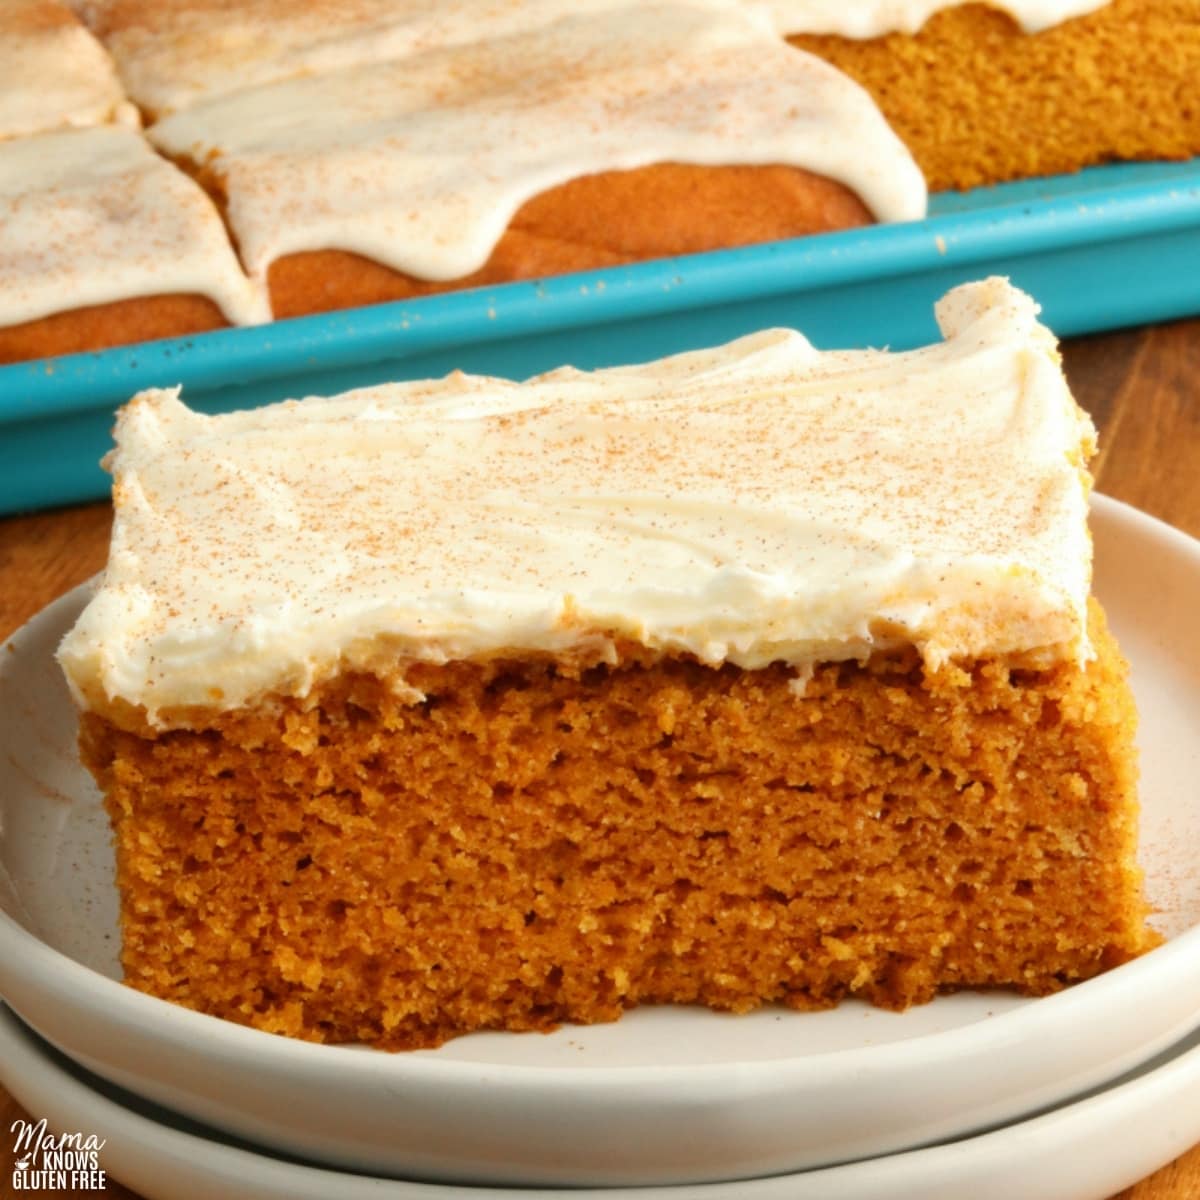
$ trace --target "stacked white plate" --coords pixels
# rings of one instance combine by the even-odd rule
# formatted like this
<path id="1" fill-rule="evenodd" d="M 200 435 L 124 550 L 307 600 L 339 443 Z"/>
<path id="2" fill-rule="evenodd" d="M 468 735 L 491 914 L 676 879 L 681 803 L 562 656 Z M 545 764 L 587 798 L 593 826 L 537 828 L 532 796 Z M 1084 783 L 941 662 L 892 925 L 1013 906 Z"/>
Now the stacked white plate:
<path id="1" fill-rule="evenodd" d="M 149 1196 L 382 1196 L 427 1199 L 516 1195 L 514 1189 L 623 1187 L 642 1197 L 992 1197 L 1101 1200 L 1200 1140 L 1200 729 L 1200 544 L 1122 505 L 1096 498 L 1097 591 L 1132 664 L 1142 724 L 1143 783 L 1142 858 L 1164 945 L 1141 959 L 1055 996 L 1033 1000 L 1000 993 L 954 995 L 898 1015 L 851 1004 L 817 1015 L 770 1009 L 742 1017 L 681 1008 L 640 1009 L 613 1025 L 565 1028 L 552 1035 L 474 1034 L 434 1051 L 394 1054 L 289 1041 L 174 1007 L 120 986 L 112 852 L 100 798 L 74 755 L 75 717 L 52 654 L 85 598 L 76 592 L 51 606 L 11 640 L 0 666 L 0 994 L 63 1058 L 6 1013 L 0 1019 L 0 1079 L 31 1112 L 62 1128 L 106 1136 L 105 1169 Z"/>

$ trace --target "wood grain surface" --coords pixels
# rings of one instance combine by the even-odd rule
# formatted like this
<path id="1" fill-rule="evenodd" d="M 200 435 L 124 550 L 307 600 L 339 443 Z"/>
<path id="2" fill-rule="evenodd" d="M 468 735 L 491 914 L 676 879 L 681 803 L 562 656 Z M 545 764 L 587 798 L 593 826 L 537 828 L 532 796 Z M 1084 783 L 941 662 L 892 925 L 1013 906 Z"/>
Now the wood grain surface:
<path id="1" fill-rule="evenodd" d="M 1101 450 L 1095 465 L 1100 489 L 1200 537 L 1200 319 L 1073 340 L 1063 348 L 1067 373 L 1078 400 L 1091 412 L 1101 432 Z M 105 558 L 110 516 L 108 505 L 96 505 L 0 521 L 0 638 L 7 635 L 54 598 L 100 569 Z M 1200 1146 L 1121 1195 L 1118 1200 L 1196 1200 L 1200 1195 Z M 10 1125 L 24 1113 L 12 1098 L 0 1088 L 0 1200 L 31 1196 L 62 1196 L 61 1192 L 14 1191 L 11 1185 L 12 1163 Z M 134 1195 L 112 1181 L 104 1195 L 125 1200 Z"/>

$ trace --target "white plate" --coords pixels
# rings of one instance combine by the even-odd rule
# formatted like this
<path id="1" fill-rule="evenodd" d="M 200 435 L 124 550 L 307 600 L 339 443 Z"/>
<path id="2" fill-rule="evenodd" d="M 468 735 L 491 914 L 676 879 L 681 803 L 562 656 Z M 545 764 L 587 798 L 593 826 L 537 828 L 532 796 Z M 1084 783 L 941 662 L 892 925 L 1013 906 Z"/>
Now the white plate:
<path id="1" fill-rule="evenodd" d="M 117 985 L 115 903 L 108 832 L 95 791 L 74 758 L 74 716 L 51 652 L 84 599 L 78 592 L 55 603 L 15 636 L 0 660 L 0 966 L 0 994 L 53 1043 L 105 1078 L 230 1133 L 314 1160 L 407 1177 L 569 1185 L 689 1182 L 778 1173 L 921 1145 L 985 1128 L 1052 1105 L 1116 1077 L 1184 1035 L 1200 1015 L 1200 800 L 1200 544 L 1129 508 L 1096 498 L 1097 589 L 1133 666 L 1143 732 L 1143 861 L 1167 944 L 1141 959 L 1056 996 L 1032 1001 L 1002 994 L 949 996 L 899 1015 L 848 1004 L 820 1015 L 768 1010 L 740 1018 L 687 1008 L 642 1009 L 609 1026 L 568 1027 L 551 1036 L 490 1034 L 462 1038 L 436 1051 L 393 1055 L 290 1041 L 180 1009 Z"/>
<path id="2" fill-rule="evenodd" d="M 842 1166 L 757 1180 L 628 1190 L 554 1189 L 531 1191 L 419 1183 L 331 1172 L 240 1147 L 135 1098 L 115 1092 L 40 1042 L 0 1005 L 0 1078 L 35 1117 L 59 1131 L 107 1139 L 98 1156 L 99 1167 L 151 1200 L 359 1200 L 665 1200 L 964 1200 L 1010 1200 L 1020 1196 L 1043 1200 L 1104 1200 L 1162 1167 L 1200 1139 L 1200 1032 L 1106 1090 L 1049 1113 L 984 1135 L 944 1145 Z"/>

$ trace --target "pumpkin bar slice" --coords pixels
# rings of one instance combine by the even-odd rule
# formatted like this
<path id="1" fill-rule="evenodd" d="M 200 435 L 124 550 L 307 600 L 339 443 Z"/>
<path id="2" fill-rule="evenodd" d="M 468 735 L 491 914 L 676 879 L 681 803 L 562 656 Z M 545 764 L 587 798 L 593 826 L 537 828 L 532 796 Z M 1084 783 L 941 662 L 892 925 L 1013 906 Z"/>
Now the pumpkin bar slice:
<path id="1" fill-rule="evenodd" d="M 268 320 L 270 312 L 265 293 L 245 276 L 214 204 L 188 176 L 155 154 L 138 130 L 116 125 L 57 131 L 0 142 L 0 364 Z"/>
<path id="2" fill-rule="evenodd" d="M 645 5 L 596 4 L 485 40 L 443 43 L 392 59 L 318 72 L 210 97 L 161 120 L 148 131 L 155 146 L 193 173 L 223 209 L 249 275 L 269 288 L 276 318 L 855 227 L 877 220 L 905 221 L 925 216 L 926 192 L 921 174 L 864 89 L 824 62 L 787 46 L 765 19 L 730 6 L 676 2 Z"/>
<path id="3" fill-rule="evenodd" d="M 1150 946 L 1136 850 L 1134 711 L 1123 662 L 1091 591 L 1087 468 L 1095 433 L 1064 384 L 1054 343 L 1029 298 L 996 279 L 954 290 L 937 309 L 945 340 L 917 352 L 818 352 L 797 333 L 777 330 L 643 366 L 582 373 L 567 368 L 522 384 L 457 375 L 211 417 L 189 411 L 172 390 L 141 393 L 120 414 L 112 457 L 116 519 L 109 567 L 59 655 L 82 710 L 81 754 L 103 788 L 115 830 L 126 982 L 153 995 L 281 1035 L 400 1048 L 430 1046 L 463 1032 L 610 1020 L 638 1003 L 687 1003 L 741 1011 L 769 1002 L 807 1010 L 854 996 L 897 1009 L 957 988 L 1004 986 L 1041 995 L 1125 961 Z"/>

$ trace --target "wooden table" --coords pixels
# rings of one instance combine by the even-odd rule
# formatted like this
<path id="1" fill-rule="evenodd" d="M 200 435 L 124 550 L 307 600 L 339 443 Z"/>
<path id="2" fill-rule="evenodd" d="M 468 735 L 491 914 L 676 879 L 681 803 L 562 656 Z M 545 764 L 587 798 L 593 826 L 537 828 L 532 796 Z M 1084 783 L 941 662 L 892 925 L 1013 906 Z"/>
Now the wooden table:
<path id="1" fill-rule="evenodd" d="M 1091 412 L 1101 432 L 1101 449 L 1095 467 L 1100 489 L 1200 537 L 1200 319 L 1191 321 L 1075 340 L 1065 348 L 1066 369 L 1077 398 Z M 0 521 L 0 637 L 4 637 L 49 602 L 99 569 L 104 562 L 110 515 L 107 505 L 92 506 Z M 1200 1195 L 1200 1146 L 1122 1195 L 1119 1200 L 1193 1200 Z M 12 1156 L 8 1128 L 23 1114 L 13 1099 L 0 1089 L 0 1200 L 44 1194 L 11 1190 Z M 125 1200 L 133 1194 L 113 1183 L 104 1195 Z"/>

